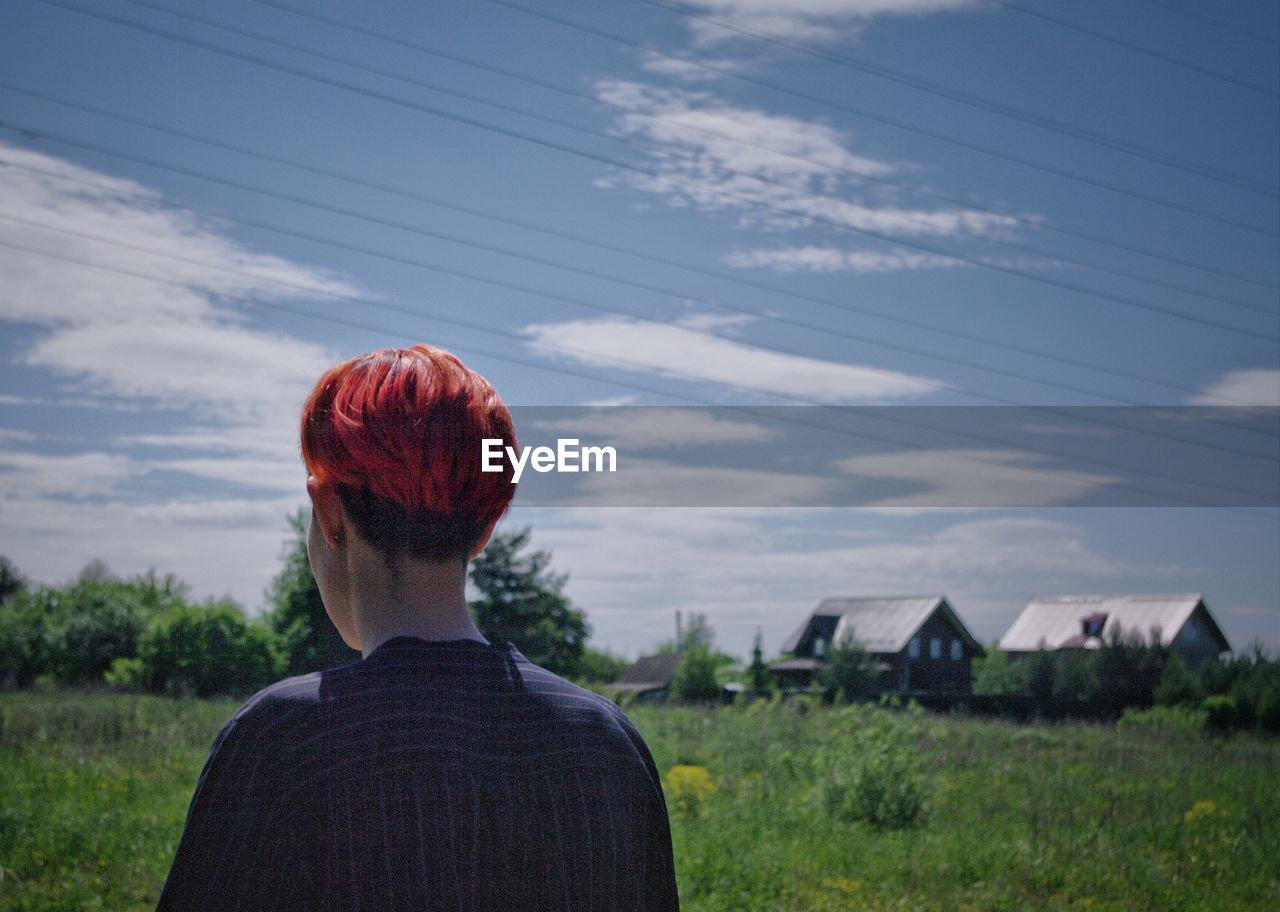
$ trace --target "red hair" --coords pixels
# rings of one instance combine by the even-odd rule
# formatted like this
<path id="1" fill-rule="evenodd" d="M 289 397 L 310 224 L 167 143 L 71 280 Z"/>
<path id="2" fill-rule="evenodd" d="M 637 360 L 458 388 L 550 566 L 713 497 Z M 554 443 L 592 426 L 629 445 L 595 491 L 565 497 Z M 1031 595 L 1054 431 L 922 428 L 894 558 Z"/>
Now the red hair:
<path id="1" fill-rule="evenodd" d="M 503 459 L 501 472 L 482 473 L 482 439 L 499 437 L 505 446 L 518 447 L 510 413 L 490 383 L 450 353 L 424 344 L 406 348 L 384 349 L 346 361 L 328 370 L 320 379 L 303 408 L 301 426 L 302 455 L 308 472 L 322 483 L 333 484 L 362 536 L 390 558 L 404 552 L 422 558 L 468 557 L 485 530 L 505 512 L 515 492 L 510 461 Z"/>

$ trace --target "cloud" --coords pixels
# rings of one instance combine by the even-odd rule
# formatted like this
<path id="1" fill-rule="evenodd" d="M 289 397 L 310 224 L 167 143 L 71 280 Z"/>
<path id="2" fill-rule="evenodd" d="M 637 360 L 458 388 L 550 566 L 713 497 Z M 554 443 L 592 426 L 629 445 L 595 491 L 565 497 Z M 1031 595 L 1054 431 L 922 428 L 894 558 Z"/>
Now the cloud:
<path id="1" fill-rule="evenodd" d="M 685 5 L 695 13 L 730 23 L 745 30 L 802 43 L 827 43 L 852 36 L 873 19 L 887 16 L 914 17 L 975 7 L 978 0 L 690 0 Z M 751 40 L 747 35 L 691 18 L 687 23 L 698 45 L 707 46 L 733 40 Z"/>
<path id="2" fill-rule="evenodd" d="M 675 610 L 705 612 L 716 630 L 718 643 L 737 655 L 747 655 L 756 627 L 763 627 L 769 652 L 826 596 L 946 593 L 982 639 L 999 635 L 1033 592 L 1097 587 L 1139 573 L 1178 570 L 1120 558 L 1090 545 L 1086 532 L 1070 523 L 1037 517 L 998 516 L 949 522 L 939 517 L 940 528 L 890 527 L 886 518 L 868 510 L 773 509 L 590 509 L 517 510 L 508 521 L 521 526 L 536 516 L 536 544 L 555 553 L 555 566 L 572 570 L 566 594 L 588 611 L 594 643 L 636 656 L 673 632 Z"/>
<path id="3" fill-rule="evenodd" d="M 725 256 L 722 261 L 735 268 L 766 268 L 780 273 L 805 272 L 832 273 L 836 272 L 873 273 L 885 273 L 932 268 L 946 268 L 961 267 L 968 264 L 953 258 L 931 254 L 905 251 L 880 252 L 876 251 L 844 250 L 831 247 L 801 246 L 770 249 L 738 250 Z"/>
<path id="4" fill-rule="evenodd" d="M 1082 498 L 1116 481 L 1111 477 L 1051 466 L 1041 457 L 1021 451 L 1007 450 L 935 449 L 849 457 L 836 462 L 835 467 L 848 474 L 881 480 L 904 480 L 920 487 L 916 492 L 875 503 L 875 507 L 931 507 L 941 505 L 972 506 L 1042 506 L 1059 505 Z"/>
<path id="5" fill-rule="evenodd" d="M 1195 405 L 1238 406 L 1244 405 L 1280 407 L 1280 370 L 1270 369 L 1245 369 L 1230 372 L 1210 384 L 1190 401 Z"/>
<path id="6" fill-rule="evenodd" d="M 814 219 L 857 230 L 913 237 L 1007 236 L 1018 222 L 1009 216 L 964 209 L 917 209 L 858 199 L 869 177 L 886 177 L 903 169 L 901 165 L 852 152 L 848 135 L 823 123 L 731 104 L 708 92 L 663 88 L 632 81 L 603 79 L 595 85 L 598 98 L 628 110 L 618 116 L 611 129 L 617 135 L 641 141 L 650 148 L 647 166 L 653 173 L 619 170 L 596 181 L 603 188 L 624 188 L 660 197 L 670 206 L 733 214 L 740 226 L 787 231 L 815 224 Z"/>
<path id="7" fill-rule="evenodd" d="M 166 285 L 0 246 L 0 321 L 31 327 L 9 358 L 53 391 L 39 396 L 4 394 L 1 405 L 32 409 L 22 436 L 6 435 L 0 457 L 0 532 L 4 551 L 37 578 L 52 581 L 69 577 L 91 557 L 101 557 L 120 572 L 136 572 L 152 566 L 187 577 L 201 594 L 230 592 L 254 607 L 277 564 L 285 516 L 304 501 L 296 425 L 301 403 L 320 372 L 335 360 L 322 346 L 252 324 L 252 309 L 229 301 L 227 296 L 268 301 L 361 293 L 351 283 L 319 269 L 253 250 L 215 221 L 179 212 L 155 190 L 33 150 L 0 143 L 0 196 L 7 202 L 0 223 L 1 242 L 156 278 Z M 85 412 L 120 411 L 121 431 L 88 437 L 78 423 Z M 233 486 L 260 488 L 261 499 L 205 494 Z M 88 236 L 105 238 L 125 247 L 99 243 Z"/>
<path id="8" fill-rule="evenodd" d="M 776 438 L 781 432 L 750 421 L 725 419 L 703 410 L 645 407 L 602 411 L 576 411 L 570 418 L 538 421 L 533 425 L 540 430 L 574 435 L 593 445 L 608 444 L 634 453 L 715 444 L 744 444 L 759 443 Z"/>
<path id="9" fill-rule="evenodd" d="M 766 350 L 746 343 L 696 332 L 684 327 L 622 318 L 603 318 L 528 325 L 522 330 L 535 348 L 587 364 L 637 372 L 655 373 L 687 380 L 725 384 L 756 392 L 825 403 L 866 402 L 917 397 L 944 389 L 943 383 L 904 373 Z"/>

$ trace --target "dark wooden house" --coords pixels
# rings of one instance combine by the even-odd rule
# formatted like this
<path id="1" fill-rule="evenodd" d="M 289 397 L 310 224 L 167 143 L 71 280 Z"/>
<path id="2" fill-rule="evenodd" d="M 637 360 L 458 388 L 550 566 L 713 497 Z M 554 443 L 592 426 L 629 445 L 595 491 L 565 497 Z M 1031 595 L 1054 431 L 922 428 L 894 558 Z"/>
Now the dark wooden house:
<path id="1" fill-rule="evenodd" d="M 640 658 L 625 669 L 619 677 L 609 687 L 621 693 L 630 694 L 642 700 L 664 700 L 667 696 L 680 658 L 678 654 L 672 653 Z"/>
<path id="2" fill-rule="evenodd" d="M 913 693 L 971 693 L 971 658 L 984 655 L 984 650 L 942 595 L 874 598 L 829 598 L 824 600 L 781 647 L 791 657 L 770 667 L 783 688 L 804 688 L 813 684 L 816 671 L 823 665 L 832 646 L 853 640 L 874 658 L 882 692 Z"/>
<path id="3" fill-rule="evenodd" d="M 1012 660 L 1042 649 L 1053 650 L 1097 649 L 1115 635 L 1140 637 L 1147 645 L 1161 645 L 1178 653 L 1187 665 L 1194 668 L 1206 660 L 1230 651 L 1230 645 L 1206 606 L 1202 594 L 1169 595 L 1073 596 L 1032 599 L 999 642 L 998 648 L 1009 653 Z"/>

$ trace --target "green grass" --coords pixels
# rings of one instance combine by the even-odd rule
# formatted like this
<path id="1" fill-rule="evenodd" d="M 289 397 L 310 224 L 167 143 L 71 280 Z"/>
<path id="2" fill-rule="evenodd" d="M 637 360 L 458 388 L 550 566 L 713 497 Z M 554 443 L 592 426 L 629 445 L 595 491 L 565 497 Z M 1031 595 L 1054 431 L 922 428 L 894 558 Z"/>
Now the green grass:
<path id="1" fill-rule="evenodd" d="M 1047 727 L 880 711 L 759 705 L 743 709 L 635 708 L 630 711 L 665 773 L 678 764 L 705 768 L 708 776 L 685 773 L 669 800 L 683 907 L 688 910 L 1121 910 L 1256 910 L 1280 903 L 1280 743 L 1245 736 L 1224 740 L 1167 732 L 1080 725 Z M 0 907 L 6 910 L 153 909 L 182 825 L 188 800 L 211 741 L 235 704 L 112 695 L 20 693 L 0 695 Z M 852 790 L 903 786 L 924 797 L 922 811 L 883 818 L 889 825 L 868 824 L 841 799 Z"/>

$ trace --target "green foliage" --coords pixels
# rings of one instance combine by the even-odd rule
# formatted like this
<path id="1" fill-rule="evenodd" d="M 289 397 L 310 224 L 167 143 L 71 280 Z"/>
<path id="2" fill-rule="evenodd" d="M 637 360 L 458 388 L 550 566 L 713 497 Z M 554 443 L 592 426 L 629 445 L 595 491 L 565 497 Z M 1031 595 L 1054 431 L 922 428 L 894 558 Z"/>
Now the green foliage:
<path id="1" fill-rule="evenodd" d="M 562 592 L 567 575 L 548 572 L 551 554 L 544 549 L 521 555 L 530 538 L 530 528 L 518 531 L 494 533 L 483 553 L 471 564 L 471 579 L 481 597 L 469 603 L 477 626 L 487 639 L 495 642 L 510 641 L 531 661 L 555 673 L 570 677 L 577 676 L 589 631 L 584 613 L 573 608 Z"/>
<path id="2" fill-rule="evenodd" d="M 684 650 L 681 654 L 671 686 L 673 696 L 678 700 L 688 702 L 703 702 L 719 700 L 722 690 L 717 674 L 720 663 L 715 652 L 709 646 L 701 645 Z"/>
<path id="3" fill-rule="evenodd" d="M 751 662 L 747 671 L 749 689 L 758 694 L 766 694 L 772 691 L 774 682 L 768 667 L 763 658 L 762 632 L 757 630 L 753 644 Z"/>
<path id="4" fill-rule="evenodd" d="M 1193 705 L 1201 701 L 1200 686 L 1179 656 L 1172 652 L 1167 658 L 1154 694 L 1155 703 L 1162 706 Z"/>
<path id="5" fill-rule="evenodd" d="M 1143 731 L 1184 736 L 1199 736 L 1204 732 L 1209 714 L 1201 708 L 1181 704 L 1174 706 L 1156 706 L 1144 709 L 1134 708 L 1126 708 L 1117 723 L 1117 728 L 1122 731 Z"/>
<path id="6" fill-rule="evenodd" d="M 624 659 L 607 652 L 584 647 L 578 666 L 577 680 L 583 683 L 602 684 L 610 684 L 618 678 L 629 663 Z"/>
<path id="7" fill-rule="evenodd" d="M 11 684 L 23 687 L 42 675 L 67 684 L 98 683 L 115 659 L 135 656 L 140 636 L 155 617 L 172 606 L 182 602 L 186 587 L 172 576 L 158 577 L 154 570 L 131 580 L 120 580 L 96 574 L 85 575 L 65 588 L 47 587 L 21 590 L 0 606 L 0 668 L 7 669 Z"/>
<path id="8" fill-rule="evenodd" d="M 850 634 L 840 643 L 832 645 L 827 652 L 825 664 L 817 671 L 817 679 L 824 691 L 825 699 L 829 702 L 839 699 L 846 703 L 873 697 L 879 692 L 878 677 L 874 659 Z"/>
<path id="9" fill-rule="evenodd" d="M 637 706 L 628 711 L 666 775 L 678 764 L 704 767 L 712 793 L 697 773 L 667 795 L 683 909 L 689 912 L 876 910 L 1025 910 L 1036 912 L 1156 910 L 1250 912 L 1275 906 L 1280 889 L 1274 860 L 1280 856 L 1280 793 L 1274 786 L 1280 740 L 1245 737 L 1161 742 L 1151 729 L 1082 724 L 1029 725 L 848 707 L 758 701 L 746 707 Z M 180 834 L 190 797 L 213 738 L 235 708 L 231 703 L 127 695 L 25 692 L 0 695 L 0 907 L 18 912 L 61 912 L 74 909 L 153 910 Z M 912 758 L 928 814 L 905 831 L 853 821 L 826 810 L 822 751 L 842 746 L 841 761 L 864 728 L 868 739 L 885 738 Z"/>
<path id="10" fill-rule="evenodd" d="M 973 680 L 972 690 L 976 694 L 1004 695 L 1022 692 L 1021 680 L 1016 668 L 1010 664 L 1007 653 L 997 649 L 994 642 L 982 656 L 974 657 L 971 665 Z"/>
<path id="11" fill-rule="evenodd" d="M 917 754 L 903 725 L 878 710 L 857 713 L 833 724 L 834 735 L 820 748 L 815 762 L 819 771 L 823 804 L 827 812 L 842 821 L 867 823 L 875 827 L 894 829 L 917 826 L 924 822 L 926 807 L 924 780 L 920 772 Z"/>
<path id="12" fill-rule="evenodd" d="M 268 590 L 269 609 L 265 620 L 278 639 L 278 648 L 285 658 L 284 674 L 297 675 L 358 661 L 360 654 L 346 645 L 327 615 L 311 569 L 307 552 L 307 513 L 301 509 L 287 518 L 291 533 L 282 550 L 283 565 Z"/>
<path id="13" fill-rule="evenodd" d="M 1212 695 L 1204 699 L 1203 706 L 1206 716 L 1206 729 L 1217 732 L 1226 732 L 1235 726 L 1237 719 L 1237 707 L 1235 699 L 1228 695 Z"/>
<path id="14" fill-rule="evenodd" d="M 0 603 L 6 602 L 15 595 L 26 589 L 28 584 L 25 578 L 7 556 L 0 555 Z"/>
<path id="15" fill-rule="evenodd" d="M 234 603 L 224 601 L 198 605 L 182 605 L 172 609 L 156 621 L 140 639 L 137 659 L 115 663 L 110 671 L 112 683 L 123 686 L 139 687 L 158 693 L 205 697 L 216 695 L 242 696 L 261 689 L 277 677 L 280 669 L 271 632 L 262 622 L 250 622 Z"/>

